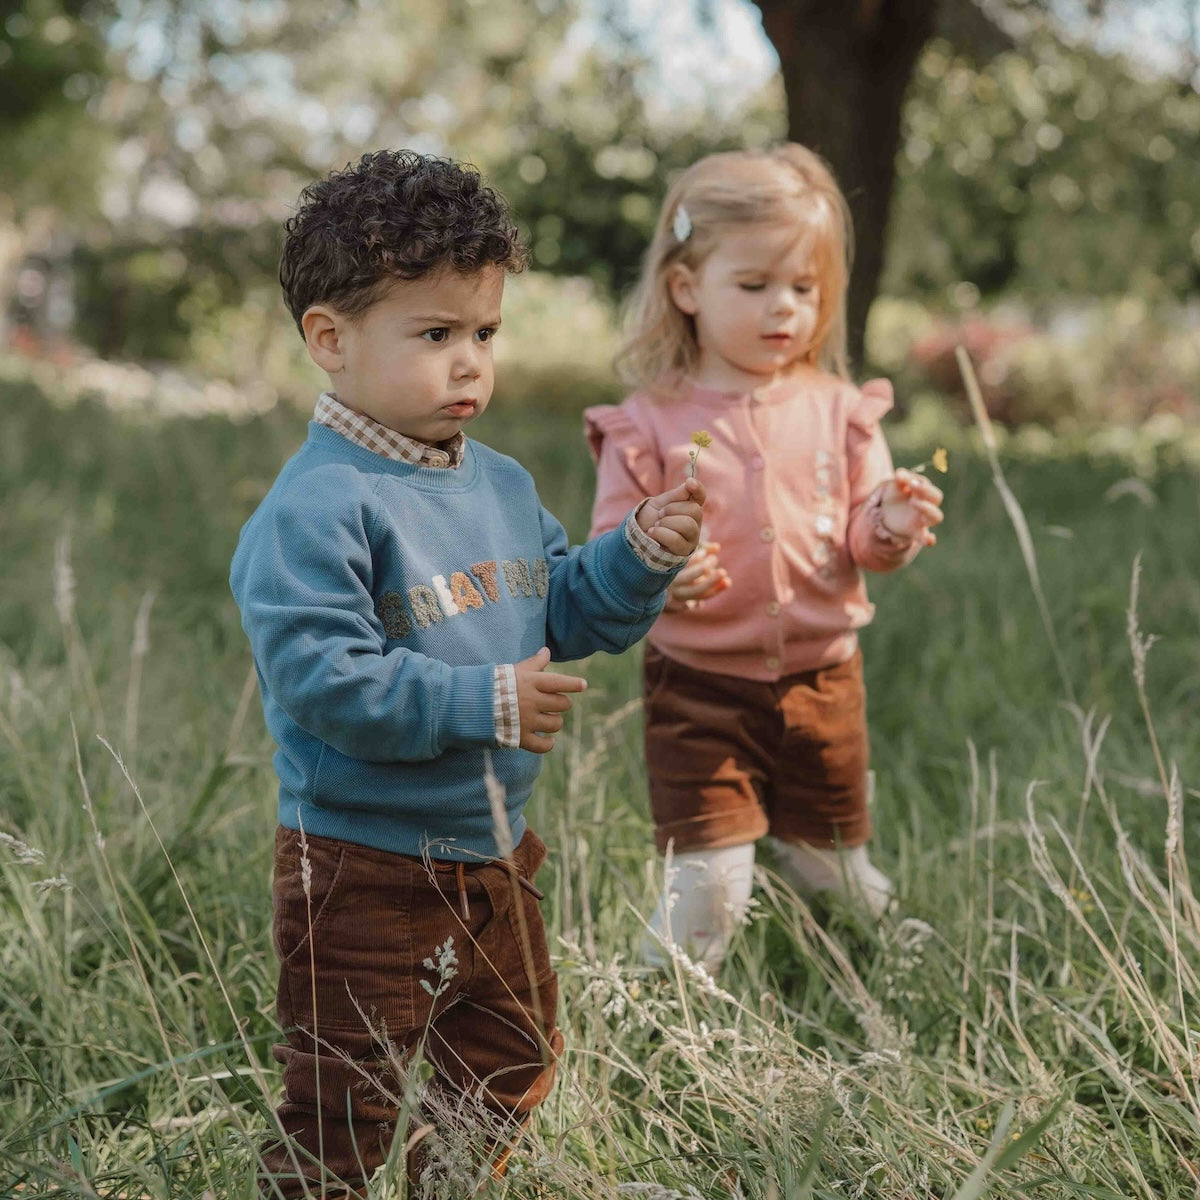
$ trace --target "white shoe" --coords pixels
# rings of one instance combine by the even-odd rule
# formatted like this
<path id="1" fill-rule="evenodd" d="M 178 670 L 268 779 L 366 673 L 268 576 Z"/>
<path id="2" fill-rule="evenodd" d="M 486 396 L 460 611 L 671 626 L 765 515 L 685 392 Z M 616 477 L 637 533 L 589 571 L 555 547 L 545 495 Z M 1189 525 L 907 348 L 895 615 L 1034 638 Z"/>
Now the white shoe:
<path id="1" fill-rule="evenodd" d="M 887 912 L 893 901 L 894 889 L 891 880 L 872 864 L 865 845 L 844 849 L 823 849 L 801 841 L 788 843 L 772 837 L 771 845 L 778 862 L 779 874 L 799 893 L 829 892 L 855 905 L 877 920 Z"/>

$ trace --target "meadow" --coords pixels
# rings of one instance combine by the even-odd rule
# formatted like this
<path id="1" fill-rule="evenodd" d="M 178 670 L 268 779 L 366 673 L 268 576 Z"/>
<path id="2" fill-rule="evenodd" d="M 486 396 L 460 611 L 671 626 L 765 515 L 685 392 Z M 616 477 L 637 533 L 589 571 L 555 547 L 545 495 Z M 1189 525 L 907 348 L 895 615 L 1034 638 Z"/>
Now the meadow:
<path id="1" fill-rule="evenodd" d="M 1057 659 L 1012 524 L 972 437 L 952 437 L 945 533 L 908 571 L 871 582 L 879 614 L 863 638 L 876 775 L 876 857 L 898 884 L 899 908 L 877 928 L 804 904 L 763 867 L 755 910 L 719 980 L 683 962 L 659 978 L 630 960 L 658 881 L 640 764 L 637 652 L 585 664 L 592 687 L 545 769 L 528 814 L 551 848 L 539 885 L 560 977 L 567 1050 L 558 1084 L 495 1196 L 966 1199 L 981 1196 L 1161 1200 L 1194 1196 L 1200 1183 L 1200 907 L 1188 865 L 1200 784 L 1200 476 L 1183 463 L 1117 454 L 1004 451 L 1004 471 L 1028 521 Z M 0 1197 L 250 1198 L 253 1159 L 277 1086 L 268 888 L 275 785 L 248 655 L 225 580 L 238 529 L 303 434 L 303 414 L 283 407 L 252 419 L 138 420 L 91 403 L 61 405 L 29 383 L 7 381 L 0 392 L 0 963 Z M 574 390 L 499 393 L 475 435 L 522 458 L 575 538 L 585 534 L 591 482 Z M 934 443 L 913 421 L 893 438 L 899 463 L 925 460 Z M 404 1194 L 394 1171 L 375 1195 Z"/>

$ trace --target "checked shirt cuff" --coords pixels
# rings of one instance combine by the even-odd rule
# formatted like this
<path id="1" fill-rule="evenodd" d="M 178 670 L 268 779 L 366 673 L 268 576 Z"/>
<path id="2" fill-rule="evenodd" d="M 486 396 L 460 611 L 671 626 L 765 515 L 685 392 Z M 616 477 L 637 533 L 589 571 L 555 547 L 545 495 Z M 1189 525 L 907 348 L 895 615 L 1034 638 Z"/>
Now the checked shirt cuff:
<path id="1" fill-rule="evenodd" d="M 515 668 L 513 664 L 500 664 L 495 667 L 494 678 L 493 706 L 496 742 L 499 748 L 517 749 L 520 744 L 520 721 Z"/>
<path id="2" fill-rule="evenodd" d="M 679 556 L 668 551 L 646 533 L 638 524 L 636 518 L 638 513 L 647 500 L 643 500 L 629 515 L 624 524 L 624 535 L 627 543 L 643 564 L 653 571 L 662 572 L 671 571 L 687 562 L 690 555 Z"/>

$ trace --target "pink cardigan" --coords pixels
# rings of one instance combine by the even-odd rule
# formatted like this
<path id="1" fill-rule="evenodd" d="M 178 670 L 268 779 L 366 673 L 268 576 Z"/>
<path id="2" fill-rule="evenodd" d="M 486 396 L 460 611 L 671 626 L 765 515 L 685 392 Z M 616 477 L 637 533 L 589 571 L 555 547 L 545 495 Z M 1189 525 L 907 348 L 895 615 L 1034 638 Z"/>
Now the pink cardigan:
<path id="1" fill-rule="evenodd" d="M 874 615 L 859 569 L 889 572 L 914 558 L 920 543 L 891 536 L 879 521 L 881 484 L 893 475 L 892 460 L 878 422 L 893 405 L 891 384 L 879 379 L 858 388 L 839 378 L 807 368 L 788 379 L 745 394 L 718 392 L 683 383 L 673 392 L 641 391 L 616 406 L 596 406 L 584 412 L 588 439 L 599 468 L 591 537 L 617 526 L 644 496 L 657 494 L 686 477 L 692 433 L 706 429 L 714 440 L 700 454 L 697 473 L 708 489 L 703 538 L 720 544 L 719 561 L 732 577 L 732 587 L 692 609 L 662 614 L 647 637 L 663 654 L 700 669 L 765 681 L 847 660 L 857 648 L 856 631 Z"/>

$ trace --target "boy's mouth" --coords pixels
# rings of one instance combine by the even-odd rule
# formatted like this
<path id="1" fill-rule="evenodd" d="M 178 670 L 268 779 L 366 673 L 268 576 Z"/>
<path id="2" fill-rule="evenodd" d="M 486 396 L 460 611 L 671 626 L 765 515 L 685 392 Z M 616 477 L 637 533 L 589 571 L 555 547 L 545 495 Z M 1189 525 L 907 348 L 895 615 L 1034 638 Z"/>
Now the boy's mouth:
<path id="1" fill-rule="evenodd" d="M 443 407 L 443 412 L 450 416 L 457 418 L 469 417 L 475 415 L 478 405 L 477 401 L 473 400 L 464 400 L 462 401 L 454 402 Z"/>

